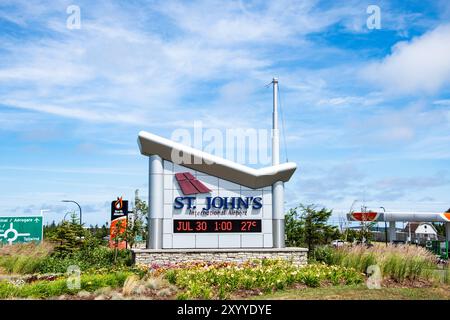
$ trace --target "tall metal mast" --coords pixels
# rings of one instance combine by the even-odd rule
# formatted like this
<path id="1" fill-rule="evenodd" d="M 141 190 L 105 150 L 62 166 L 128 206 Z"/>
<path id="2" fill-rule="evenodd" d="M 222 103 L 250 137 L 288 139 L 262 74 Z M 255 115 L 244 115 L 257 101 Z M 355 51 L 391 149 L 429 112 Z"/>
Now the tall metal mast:
<path id="1" fill-rule="evenodd" d="M 273 232 L 273 248 L 281 248 L 285 247 L 285 232 L 284 209 L 284 183 L 281 181 L 277 181 L 272 186 L 272 212 L 273 218 L 272 222 Z M 280 144 L 279 142 L 280 138 L 278 126 L 278 79 L 273 77 L 273 117 L 272 140 L 272 165 L 280 165 Z"/>
<path id="2" fill-rule="evenodd" d="M 272 146 L 272 165 L 278 165 L 280 162 L 280 143 L 279 141 L 280 137 L 278 125 L 278 80 L 277 78 L 273 78 L 273 111 Z"/>

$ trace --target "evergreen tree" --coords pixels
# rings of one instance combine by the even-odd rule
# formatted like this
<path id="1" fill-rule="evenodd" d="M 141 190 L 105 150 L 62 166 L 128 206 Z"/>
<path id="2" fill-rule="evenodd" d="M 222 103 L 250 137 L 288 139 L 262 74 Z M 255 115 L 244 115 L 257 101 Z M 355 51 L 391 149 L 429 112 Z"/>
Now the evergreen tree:
<path id="1" fill-rule="evenodd" d="M 308 256 L 311 256 L 314 252 L 314 248 L 318 245 L 327 243 L 334 239 L 338 239 L 340 235 L 337 226 L 328 225 L 327 222 L 333 211 L 325 208 L 319 209 L 318 211 L 314 205 L 309 205 L 305 206 L 301 204 L 299 207 L 291 209 L 285 217 L 286 226 L 287 244 L 290 246 L 295 246 L 304 245 L 309 249 Z"/>
<path id="2" fill-rule="evenodd" d="M 433 225 L 436 229 L 438 235 L 445 237 L 446 233 L 445 235 L 445 224 L 443 223 L 433 222 Z"/>
<path id="3" fill-rule="evenodd" d="M 65 256 L 70 254 L 82 247 L 83 240 L 86 235 L 85 231 L 81 225 L 72 221 L 64 221 L 56 228 L 53 240 L 57 243 L 55 250 L 56 254 L 61 256 Z"/>

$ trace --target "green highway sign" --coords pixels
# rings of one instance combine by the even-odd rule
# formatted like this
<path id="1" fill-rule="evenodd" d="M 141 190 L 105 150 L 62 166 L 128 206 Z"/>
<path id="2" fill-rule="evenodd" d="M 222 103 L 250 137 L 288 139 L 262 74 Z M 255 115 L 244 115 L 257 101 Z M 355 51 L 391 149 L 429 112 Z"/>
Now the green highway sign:
<path id="1" fill-rule="evenodd" d="M 43 216 L 31 216 L 1 217 L 0 215 L 0 243 L 3 244 L 24 243 L 27 242 L 41 242 L 43 237 Z"/>

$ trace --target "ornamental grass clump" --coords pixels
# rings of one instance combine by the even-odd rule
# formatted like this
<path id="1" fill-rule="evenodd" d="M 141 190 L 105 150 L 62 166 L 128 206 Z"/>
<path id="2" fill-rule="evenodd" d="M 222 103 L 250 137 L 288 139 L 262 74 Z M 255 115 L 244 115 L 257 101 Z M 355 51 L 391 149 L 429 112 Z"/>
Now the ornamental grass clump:
<path id="1" fill-rule="evenodd" d="M 234 264 L 209 264 L 201 263 L 164 270 L 164 276 L 169 282 L 184 290 L 177 298 L 184 299 L 225 299 L 242 291 L 255 291 L 268 293 L 290 287 L 296 284 L 300 284 L 312 287 L 317 287 L 325 283 L 336 285 L 361 283 L 364 279 L 364 275 L 351 268 L 318 264 L 303 266 L 297 266 L 285 260 L 270 260 L 266 259 L 251 261 L 240 265 Z"/>
<path id="2" fill-rule="evenodd" d="M 446 284 L 449 284 L 450 286 L 450 264 L 445 270 L 443 282 Z"/>
<path id="3" fill-rule="evenodd" d="M 328 262 L 334 265 L 338 265 L 347 267 L 351 267 L 361 272 L 367 272 L 367 268 L 372 265 L 379 266 L 384 278 L 392 279 L 399 282 L 406 280 L 431 279 L 434 269 L 436 269 L 436 259 L 434 255 L 427 250 L 421 247 L 409 245 L 377 245 L 370 247 L 359 245 L 350 247 L 343 247 L 335 249 Z"/>
<path id="4" fill-rule="evenodd" d="M 50 253 L 53 249 L 52 244 L 46 242 L 40 243 L 42 244 L 29 243 L 9 245 L 0 247 L 0 266 L 6 273 L 21 274 L 29 274 L 37 272 L 39 269 L 40 265 Z"/>

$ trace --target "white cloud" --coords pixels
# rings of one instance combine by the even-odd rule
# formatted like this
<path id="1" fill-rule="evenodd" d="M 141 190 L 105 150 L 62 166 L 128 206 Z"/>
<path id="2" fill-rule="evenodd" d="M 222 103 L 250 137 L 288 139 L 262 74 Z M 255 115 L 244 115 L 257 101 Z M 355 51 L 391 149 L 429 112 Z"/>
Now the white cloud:
<path id="1" fill-rule="evenodd" d="M 437 100 L 432 103 L 435 105 L 450 106 L 450 99 L 443 99 L 441 100 Z"/>
<path id="2" fill-rule="evenodd" d="M 160 11 L 169 16 L 183 30 L 217 46 L 258 43 L 280 43 L 287 40 L 292 41 L 292 36 L 302 34 L 319 31 L 328 26 L 338 21 L 340 17 L 336 11 L 320 12 L 314 10 L 317 1 L 313 0 L 301 1 L 284 0 L 258 3 L 251 1 L 237 0 L 239 1 L 204 1 L 182 2 L 168 2 L 160 7 Z"/>
<path id="3" fill-rule="evenodd" d="M 42 172 L 50 173 L 67 174 L 75 174 L 79 175 L 83 174 L 90 175 L 134 175 L 138 176 L 142 174 L 142 172 L 138 170 L 131 168 L 106 168 L 102 167 L 90 168 L 73 168 L 61 167 L 57 168 L 53 167 L 46 167 L 14 166 L 0 166 L 0 171 L 19 171 Z"/>
<path id="4" fill-rule="evenodd" d="M 340 106 L 369 106 L 373 105 L 378 104 L 384 100 L 380 97 L 375 96 L 377 95 L 372 94 L 371 96 L 346 96 L 340 97 L 326 98 L 320 99 L 317 103 L 317 105 L 322 106 L 333 106 L 331 107 Z"/>
<path id="5" fill-rule="evenodd" d="M 31 101 L 16 100 L 10 99 L 6 99 L 2 101 L 2 103 L 16 108 L 41 112 L 47 113 L 55 115 L 88 121 L 112 123 L 117 123 L 118 117 L 122 123 L 142 124 L 146 123 L 136 115 L 123 113 L 122 112 L 114 113 L 109 110 L 93 110 L 89 107 L 85 108 L 79 108 L 57 105 L 53 105 L 45 103 L 34 103 Z"/>
<path id="6" fill-rule="evenodd" d="M 81 30 L 68 31 L 64 26 L 64 19 L 58 22 L 47 15 L 40 17 L 42 25 L 51 24 L 52 37 L 36 39 L 32 38 L 20 42 L 6 37 L 1 39 L 4 51 L 2 55 L 3 64 L 0 68 L 0 103 L 14 108 L 25 109 L 81 120 L 97 122 L 115 122 L 119 116 L 121 121 L 131 124 L 141 124 L 150 123 L 158 117 L 158 126 L 165 123 L 162 114 L 168 119 L 176 112 L 187 114 L 189 110 L 180 102 L 185 95 L 195 93 L 192 89 L 201 86 L 205 80 L 212 81 L 219 80 L 225 82 L 238 78 L 247 79 L 257 70 L 268 68 L 272 64 L 259 53 L 242 47 L 234 48 L 224 45 L 212 45 L 208 39 L 189 36 L 174 39 L 168 38 L 161 32 L 148 32 L 148 26 L 134 20 L 136 8 L 108 7 L 108 15 L 103 15 L 101 10 L 91 11 L 98 15 L 82 21 Z"/>
<path id="7" fill-rule="evenodd" d="M 450 82 L 450 25 L 442 25 L 437 28 L 411 40 L 410 42 L 398 42 L 392 49 L 392 53 L 381 61 L 377 62 L 371 64 L 363 70 L 362 76 L 376 85 L 382 87 L 387 91 L 392 93 L 411 94 L 421 93 L 434 94 Z"/>

